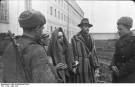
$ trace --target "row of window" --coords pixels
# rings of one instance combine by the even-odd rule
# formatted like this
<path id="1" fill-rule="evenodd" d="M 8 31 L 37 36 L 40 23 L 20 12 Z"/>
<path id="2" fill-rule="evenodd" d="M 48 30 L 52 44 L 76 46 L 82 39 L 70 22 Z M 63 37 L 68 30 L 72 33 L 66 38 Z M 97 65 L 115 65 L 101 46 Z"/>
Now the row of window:
<path id="1" fill-rule="evenodd" d="M 65 0 L 55 0 L 55 4 L 56 3 L 61 6 L 63 7 L 63 9 L 67 10 L 68 9 L 67 6 L 67 2 L 66 4 Z"/>
<path id="2" fill-rule="evenodd" d="M 55 17 L 59 19 L 60 20 L 67 22 L 69 22 L 69 24 L 75 24 L 75 23 L 74 19 L 68 18 L 68 16 L 67 16 L 62 13 L 59 13 L 61 12 L 56 10 L 58 9 L 54 9 L 51 5 L 50 10 L 50 15 Z M 76 12 L 72 13 L 72 15 L 70 16 L 76 17 L 78 16 L 74 13 Z"/>
<path id="3" fill-rule="evenodd" d="M 8 24 L 9 20 L 8 9 L 8 5 L 7 0 L 1 0 L 0 3 L 0 22 L 2 23 L 6 23 L 7 22 Z M 68 22 L 71 24 L 75 24 L 75 21 L 74 23 L 73 19 L 67 17 L 69 16 L 65 15 L 56 9 L 54 9 L 51 5 L 50 10 L 50 15 L 51 15 L 63 21 Z M 54 0 L 57 2 L 63 2 L 63 0 Z M 74 13 L 75 13 L 75 12 L 74 11 Z M 72 14 L 73 14 L 73 13 L 72 12 Z"/>
<path id="4" fill-rule="evenodd" d="M 67 20 L 68 22 L 68 16 L 65 15 L 59 11 L 56 10 L 58 9 L 54 9 L 51 5 L 50 10 L 50 15 L 55 17 L 61 20 L 66 22 Z"/>
<path id="5" fill-rule="evenodd" d="M 80 19 L 79 15 L 75 12 L 77 11 L 73 11 L 75 10 L 70 6 L 69 7 L 69 10 L 65 9 L 63 10 L 66 11 L 64 12 L 62 11 L 57 9 L 52 6 L 50 8 L 50 15 L 55 17 L 60 20 L 64 21 L 70 24 L 76 25 L 76 21 L 78 21 L 73 18 L 76 17 L 74 18 L 78 17 L 76 18 Z M 68 5 L 67 2 L 64 0 L 56 0 L 53 2 L 60 3 L 58 4 L 63 3 L 63 4 L 66 3 L 66 5 L 67 5 Z M 69 13 L 65 15 L 64 14 L 64 13 L 67 12 Z M 67 8 L 69 6 L 66 6 Z M 60 5 L 59 7 L 61 7 Z M 60 13 L 60 11 L 61 11 L 61 12 Z"/>

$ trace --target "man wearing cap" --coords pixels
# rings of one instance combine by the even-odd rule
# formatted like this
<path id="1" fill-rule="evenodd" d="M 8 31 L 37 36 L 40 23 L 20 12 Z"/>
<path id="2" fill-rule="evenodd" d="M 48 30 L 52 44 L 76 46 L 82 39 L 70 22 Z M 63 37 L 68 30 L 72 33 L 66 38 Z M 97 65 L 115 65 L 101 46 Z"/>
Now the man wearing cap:
<path id="1" fill-rule="evenodd" d="M 117 27 L 120 38 L 119 39 L 116 43 L 115 46 L 115 51 L 113 59 L 111 64 L 111 68 L 113 72 L 112 75 L 112 82 L 115 83 L 134 83 L 135 81 L 135 37 L 130 30 L 132 28 L 133 22 L 132 18 L 128 17 L 121 17 L 117 22 Z"/>
<path id="2" fill-rule="evenodd" d="M 49 42 L 50 38 L 49 40 L 49 34 L 45 33 L 47 34 L 42 34 L 39 40 L 39 44 L 40 42 L 44 47 L 46 51 L 46 53 L 48 48 Z"/>
<path id="3" fill-rule="evenodd" d="M 87 18 L 83 18 L 81 21 L 81 23 L 77 26 L 81 28 L 81 31 L 76 35 L 74 35 L 71 41 L 72 43 L 73 52 L 74 56 L 74 66 L 73 64 L 74 68 L 73 71 L 75 72 L 74 79 L 75 82 L 80 83 L 94 83 L 95 81 L 95 71 L 98 67 L 98 59 L 95 53 L 95 48 L 93 39 L 89 33 L 89 28 L 93 26 L 92 24 L 89 24 L 89 22 Z"/>
<path id="4" fill-rule="evenodd" d="M 10 44 L 6 49 L 2 59 L 4 64 L 3 73 L 3 82 L 10 83 L 52 83 L 57 82 L 54 73 L 55 75 L 55 71 L 53 71 L 51 67 L 52 67 L 51 64 L 43 47 L 38 41 L 42 34 L 42 32 L 44 28 L 44 24 L 46 24 L 46 22 L 45 18 L 42 13 L 39 12 L 34 10 L 28 10 L 30 11 L 25 11 L 21 13 L 19 17 L 19 23 L 21 28 L 22 26 L 23 30 L 23 35 L 20 37 L 16 39 L 14 39 L 14 44 L 12 41 Z"/>

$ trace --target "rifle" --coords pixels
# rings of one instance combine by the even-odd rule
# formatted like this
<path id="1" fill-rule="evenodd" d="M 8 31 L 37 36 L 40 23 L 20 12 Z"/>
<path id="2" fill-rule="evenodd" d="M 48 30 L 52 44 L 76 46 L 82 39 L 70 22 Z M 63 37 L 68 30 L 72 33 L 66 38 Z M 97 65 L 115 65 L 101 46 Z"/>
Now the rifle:
<path id="1" fill-rule="evenodd" d="M 12 42 L 16 52 L 16 61 L 18 57 L 21 64 L 21 66 L 25 74 L 25 77 L 28 83 L 29 82 L 31 81 L 30 77 L 30 73 L 28 72 L 27 68 L 24 63 L 25 63 L 24 60 L 21 50 L 19 46 L 20 46 L 18 42 L 17 44 L 16 37 L 14 36 L 15 35 L 10 32 L 12 31 L 8 31 L 8 33 Z"/>

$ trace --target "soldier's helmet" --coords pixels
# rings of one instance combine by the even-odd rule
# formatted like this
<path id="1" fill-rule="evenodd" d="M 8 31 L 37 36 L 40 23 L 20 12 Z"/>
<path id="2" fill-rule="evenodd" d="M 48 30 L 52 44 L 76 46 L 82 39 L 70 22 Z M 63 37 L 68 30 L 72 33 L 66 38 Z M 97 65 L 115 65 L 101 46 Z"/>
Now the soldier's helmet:
<path id="1" fill-rule="evenodd" d="M 46 24 L 46 20 L 44 15 L 40 12 L 35 10 L 27 10 L 23 12 L 22 12 L 19 17 L 18 22 L 19 20 L 20 27 L 25 28 L 29 28 L 27 29 L 32 28 L 33 28 L 40 25 L 41 26 L 45 24 Z"/>
<path id="2" fill-rule="evenodd" d="M 133 19 L 130 17 L 122 17 L 117 21 L 117 25 L 121 24 L 125 26 L 130 29 L 131 27 L 132 29 L 133 23 Z"/>

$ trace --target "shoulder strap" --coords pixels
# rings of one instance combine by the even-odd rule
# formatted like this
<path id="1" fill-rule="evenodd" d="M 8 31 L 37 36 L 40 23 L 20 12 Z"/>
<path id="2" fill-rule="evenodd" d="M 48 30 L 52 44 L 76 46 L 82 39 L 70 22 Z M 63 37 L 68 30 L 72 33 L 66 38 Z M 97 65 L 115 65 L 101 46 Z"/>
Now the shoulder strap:
<path id="1" fill-rule="evenodd" d="M 26 67 L 24 58 L 23 57 L 23 53 L 26 48 L 32 44 L 30 42 L 25 48 L 21 49 L 19 42 L 18 44 L 15 37 L 11 32 L 9 32 L 10 38 L 12 42 L 15 49 L 16 55 L 16 61 L 17 59 L 20 63 L 20 65 L 24 72 L 26 81 L 29 82 L 33 81 L 31 79 L 31 75 L 29 71 L 28 73 L 28 68 Z"/>
<path id="2" fill-rule="evenodd" d="M 24 70 L 26 81 L 30 83 L 32 80 L 32 72 L 30 71 L 30 67 L 26 66 L 24 56 L 25 53 L 28 48 L 29 47 L 33 44 L 36 44 L 34 43 L 29 43 L 21 50 L 21 54 L 20 61 L 22 65 L 23 70 Z"/>
<path id="3" fill-rule="evenodd" d="M 96 61 L 93 62 L 95 62 L 95 66 L 99 66 L 99 60 L 97 55 L 96 52 L 95 42 L 94 39 L 90 33 L 90 37 L 92 41 L 92 47 L 93 45 L 92 52 L 93 56 L 94 56 L 96 57 L 92 57 L 96 59 L 92 59 Z"/>
<path id="4" fill-rule="evenodd" d="M 20 64 L 24 72 L 26 81 L 30 83 L 32 80 L 31 76 L 31 72 L 29 71 L 29 67 L 26 66 L 24 56 L 23 58 L 24 52 L 31 44 L 30 42 L 25 48 L 21 49 L 20 45 L 21 44 L 17 43 L 18 44 L 17 48 L 16 46 L 14 46 L 16 51 L 16 58 L 18 58 L 18 60 L 19 60 L 21 64 Z M 15 45 L 14 43 L 13 45 Z"/>

